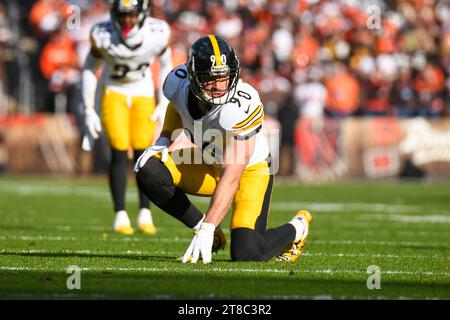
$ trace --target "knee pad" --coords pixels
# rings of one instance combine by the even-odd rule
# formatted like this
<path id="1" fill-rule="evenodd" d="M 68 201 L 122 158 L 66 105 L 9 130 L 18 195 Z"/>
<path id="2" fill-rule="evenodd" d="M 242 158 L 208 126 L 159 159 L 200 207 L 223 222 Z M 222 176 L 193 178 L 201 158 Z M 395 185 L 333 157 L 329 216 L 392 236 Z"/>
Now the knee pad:
<path id="1" fill-rule="evenodd" d="M 146 163 L 136 174 L 136 178 L 139 189 L 153 202 L 158 205 L 166 203 L 167 199 L 171 197 L 175 191 L 175 187 L 170 172 L 164 164 L 159 159 L 151 158 Z"/>

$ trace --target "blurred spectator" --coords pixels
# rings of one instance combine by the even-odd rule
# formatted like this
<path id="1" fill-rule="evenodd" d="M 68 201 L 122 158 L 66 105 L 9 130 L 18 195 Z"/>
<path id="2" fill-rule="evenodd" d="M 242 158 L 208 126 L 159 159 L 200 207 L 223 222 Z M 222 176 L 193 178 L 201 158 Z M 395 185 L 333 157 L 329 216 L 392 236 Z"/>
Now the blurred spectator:
<path id="1" fill-rule="evenodd" d="M 9 106 L 13 97 L 16 96 L 14 92 L 17 88 L 17 72 L 10 73 L 9 71 L 17 70 L 17 64 L 14 55 L 14 36 L 12 33 L 7 16 L 6 7 L 0 3 L 0 46 L 2 50 L 0 50 L 0 99 L 1 103 L 0 108 L 0 116 L 6 114 L 9 110 Z"/>
<path id="2" fill-rule="evenodd" d="M 262 73 L 262 78 L 259 84 L 259 93 L 264 104 L 266 113 L 273 115 L 277 114 L 277 109 L 285 102 L 291 91 L 291 84 L 289 80 L 281 75 L 271 70 L 267 70 Z"/>
<path id="3" fill-rule="evenodd" d="M 299 115 L 299 108 L 291 94 L 280 104 L 277 115 L 277 119 L 283 124 L 281 128 L 281 137 L 279 174 L 284 176 L 287 175 L 291 175 L 294 173 L 295 153 L 294 154 L 295 146 L 295 141 L 294 136 L 296 125 L 297 120 Z"/>
<path id="4" fill-rule="evenodd" d="M 293 25 L 292 21 L 286 18 L 279 22 L 279 25 L 272 35 L 272 45 L 274 52 L 274 56 L 277 62 L 283 62 L 287 61 L 290 57 L 290 53 L 291 53 L 294 45 L 293 30 Z"/>
<path id="5" fill-rule="evenodd" d="M 296 69 L 297 68 L 304 68 L 308 66 L 311 62 L 315 60 L 316 56 L 319 52 L 320 48 L 320 45 L 315 36 L 313 35 L 311 27 L 307 25 L 303 25 L 300 29 L 299 35 L 296 40 L 296 45 L 292 53 L 292 61 Z"/>
<path id="6" fill-rule="evenodd" d="M 363 87 L 361 106 L 361 112 L 363 115 L 374 116 L 385 116 L 391 114 L 391 101 L 390 101 L 393 82 L 397 76 L 398 70 L 396 61 L 392 55 L 382 54 L 377 57 L 374 65 L 361 82 Z"/>
<path id="7" fill-rule="evenodd" d="M 301 117 L 314 118 L 319 118 L 323 116 L 325 112 L 325 107 L 327 96 L 327 89 L 321 81 L 323 76 L 323 70 L 316 66 L 310 69 L 305 82 L 299 82 L 295 88 L 293 93 L 296 104 L 299 106 L 299 113 Z"/>
<path id="8" fill-rule="evenodd" d="M 394 110 L 394 114 L 399 117 L 411 117 L 417 115 L 416 104 L 416 100 L 414 91 L 411 79 L 412 79 L 411 73 L 408 69 L 399 73 L 399 79 L 394 82 L 391 92 L 390 103 L 392 103 Z"/>
<path id="9" fill-rule="evenodd" d="M 81 100 L 81 96 L 78 85 L 81 75 L 74 42 L 65 28 L 61 28 L 58 32 L 53 33 L 49 41 L 43 49 L 40 60 L 40 66 L 42 73 L 49 82 L 49 91 L 47 105 L 47 111 L 63 110 L 73 113 L 77 113 Z M 59 93 L 65 94 L 67 103 L 67 110 L 64 110 L 66 105 L 60 106 L 54 97 Z"/>
<path id="10" fill-rule="evenodd" d="M 445 76 L 440 67 L 431 61 L 427 61 L 426 65 L 419 71 L 414 83 L 414 88 L 418 96 L 418 115 L 423 116 L 439 117 L 444 114 L 445 100 L 444 102 Z"/>
<path id="11" fill-rule="evenodd" d="M 34 32 L 37 37 L 42 38 L 46 38 L 59 29 L 66 18 L 70 15 L 70 11 L 68 9 L 69 3 L 63 0 L 38 0 L 33 6 L 29 15 L 29 22 L 32 27 Z"/>
<path id="12" fill-rule="evenodd" d="M 360 86 L 355 77 L 347 71 L 346 67 L 342 64 L 335 64 L 334 69 L 332 74 L 326 78 L 325 83 L 328 94 L 326 108 L 327 114 L 335 118 L 339 118 L 353 115 L 357 110 L 359 106 Z"/>

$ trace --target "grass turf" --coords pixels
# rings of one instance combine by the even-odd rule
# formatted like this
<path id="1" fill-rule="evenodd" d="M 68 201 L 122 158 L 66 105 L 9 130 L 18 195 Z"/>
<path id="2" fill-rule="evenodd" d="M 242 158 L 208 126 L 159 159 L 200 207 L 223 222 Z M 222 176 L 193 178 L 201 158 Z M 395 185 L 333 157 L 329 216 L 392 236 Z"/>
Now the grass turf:
<path id="1" fill-rule="evenodd" d="M 279 262 L 235 263 L 230 261 L 229 248 L 214 255 L 212 264 L 182 264 L 176 259 L 184 253 L 192 238 L 192 232 L 177 221 L 154 207 L 153 214 L 159 233 L 155 236 L 140 235 L 122 236 L 111 232 L 112 208 L 106 179 L 91 180 L 12 177 L 1 177 L 0 183 L 0 299 L 107 299 L 111 298 L 140 299 L 329 299 L 450 299 L 450 277 L 449 268 L 450 246 L 450 183 L 396 182 L 361 182 L 314 185 L 297 185 L 275 184 L 268 227 L 278 226 L 288 221 L 297 209 L 308 208 L 313 215 L 313 222 L 303 255 L 294 263 Z M 81 290 L 68 290 L 66 283 L 70 274 L 65 271 L 71 264 L 81 268 Z M 381 289 L 368 290 L 367 286 L 368 266 L 376 265 L 381 273 Z M 136 187 L 130 182 L 127 194 L 128 212 L 134 224 L 137 213 L 137 200 Z M 201 209 L 207 209 L 207 199 L 192 198 Z M 229 241 L 228 225 L 230 220 L 228 216 L 223 224 Z"/>

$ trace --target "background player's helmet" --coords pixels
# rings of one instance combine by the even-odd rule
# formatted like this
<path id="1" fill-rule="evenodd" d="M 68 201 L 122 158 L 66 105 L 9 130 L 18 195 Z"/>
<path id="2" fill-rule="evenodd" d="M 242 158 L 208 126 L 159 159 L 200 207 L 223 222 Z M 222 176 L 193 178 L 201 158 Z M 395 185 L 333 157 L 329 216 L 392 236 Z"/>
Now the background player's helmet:
<path id="1" fill-rule="evenodd" d="M 145 18 L 148 14 L 149 0 L 110 0 L 111 4 L 110 14 L 116 28 L 120 30 L 123 38 L 126 38 L 141 27 Z M 125 25 L 123 17 L 127 14 L 136 14 L 137 18 L 136 23 L 132 25 Z"/>
<path id="2" fill-rule="evenodd" d="M 234 50 L 225 40 L 218 36 L 208 35 L 197 40 L 192 46 L 189 53 L 188 64 L 187 64 L 191 90 L 198 98 L 212 105 L 220 105 L 229 102 L 235 94 L 237 84 L 239 79 L 240 67 L 238 58 Z M 202 84 L 207 79 L 211 79 L 229 76 L 228 87 L 222 96 L 218 97 L 213 97 L 207 93 Z"/>

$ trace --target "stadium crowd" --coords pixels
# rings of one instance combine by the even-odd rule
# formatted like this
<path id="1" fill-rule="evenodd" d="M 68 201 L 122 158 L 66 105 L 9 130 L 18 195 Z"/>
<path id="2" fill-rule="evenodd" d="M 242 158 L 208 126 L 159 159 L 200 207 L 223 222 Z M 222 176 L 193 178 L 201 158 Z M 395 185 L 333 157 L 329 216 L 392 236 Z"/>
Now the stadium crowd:
<path id="1" fill-rule="evenodd" d="M 308 0 L 228 0 L 216 1 L 152 0 L 151 15 L 165 20 L 172 26 L 172 42 L 175 66 L 184 61 L 189 47 L 199 36 L 210 33 L 221 35 L 236 48 L 241 62 L 243 79 L 255 86 L 262 96 L 267 113 L 278 116 L 283 126 L 290 127 L 298 117 L 319 117 L 325 115 L 339 118 L 354 115 L 380 115 L 442 117 L 450 115 L 450 0 L 438 0 L 359 1 L 353 0 L 328 1 Z M 11 2 L 0 0 L 0 54 L 1 94 L 8 103 L 0 105 L 1 114 L 13 113 L 19 110 L 18 102 L 20 69 L 26 60 L 34 88 L 34 111 L 54 112 L 57 108 L 55 94 L 63 91 L 67 96 L 67 109 L 74 113 L 81 103 L 79 84 L 81 68 L 89 49 L 89 31 L 94 24 L 107 19 L 109 3 L 105 0 L 21 0 L 17 26 L 10 13 Z M 18 52 L 24 52 L 26 59 L 18 59 Z"/>

